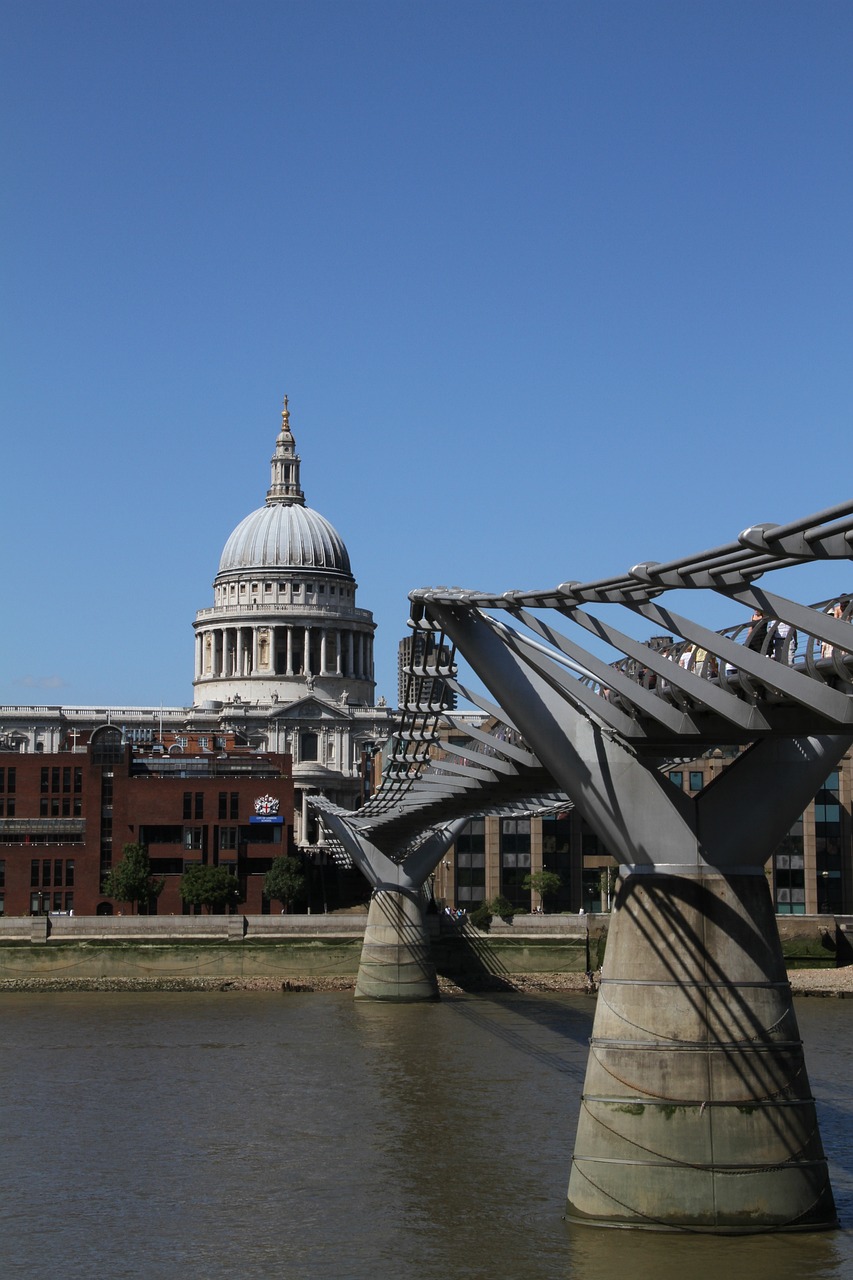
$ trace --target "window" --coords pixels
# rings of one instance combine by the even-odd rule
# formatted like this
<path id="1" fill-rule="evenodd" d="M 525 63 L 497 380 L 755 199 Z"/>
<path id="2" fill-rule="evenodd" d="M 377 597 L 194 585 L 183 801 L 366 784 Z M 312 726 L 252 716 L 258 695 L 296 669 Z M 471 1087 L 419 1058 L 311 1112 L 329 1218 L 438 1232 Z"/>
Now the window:
<path id="1" fill-rule="evenodd" d="M 75 864 L 73 859 L 67 859 L 65 865 L 65 883 L 66 887 L 72 887 L 74 884 L 74 878 Z"/>
<path id="2" fill-rule="evenodd" d="M 218 799 L 218 815 L 219 819 L 223 819 L 227 818 L 227 792 L 219 792 Z"/>
<path id="3" fill-rule="evenodd" d="M 0 860 L 0 888 L 5 888 L 5 860 Z"/>
<path id="4" fill-rule="evenodd" d="M 704 784 L 702 771 L 689 771 L 689 790 L 694 791 L 702 790 Z"/>
<path id="5" fill-rule="evenodd" d="M 185 829 L 184 834 L 184 847 L 188 849 L 195 849 L 200 850 L 203 846 L 203 828 L 197 827 L 190 827 Z"/>
<path id="6" fill-rule="evenodd" d="M 529 892 L 523 889 L 523 878 L 529 873 L 531 863 L 530 846 L 530 819 L 502 819 L 500 826 L 501 892 L 516 906 L 529 906 L 530 901 Z"/>
<path id="7" fill-rule="evenodd" d="M 204 792 L 195 792 L 194 817 L 197 821 L 203 819 L 204 813 Z"/>
<path id="8" fill-rule="evenodd" d="M 674 785 L 680 789 L 683 787 L 683 771 L 670 771 L 668 775 L 669 779 Z"/>
<path id="9" fill-rule="evenodd" d="M 485 894 L 485 822 L 481 819 L 475 819 L 468 823 L 456 840 L 456 900 L 458 904 L 472 905 L 483 901 Z"/>
<path id="10" fill-rule="evenodd" d="M 235 792 L 230 792 L 230 798 L 229 817 L 236 820 L 239 816 L 239 793 Z"/>
<path id="11" fill-rule="evenodd" d="M 33 859 L 31 862 L 31 879 L 30 881 L 31 887 L 36 887 L 39 885 L 40 875 L 40 863 L 38 859 Z"/>
<path id="12" fill-rule="evenodd" d="M 48 767 L 42 767 L 40 773 L 40 791 L 45 794 L 49 789 L 49 771 Z"/>
<path id="13" fill-rule="evenodd" d="M 48 887 L 51 885 L 51 860 L 47 859 L 42 862 L 42 887 Z"/>
<path id="14" fill-rule="evenodd" d="M 238 842 L 238 827 L 220 827 L 220 849 L 226 850 L 232 850 L 237 848 Z"/>

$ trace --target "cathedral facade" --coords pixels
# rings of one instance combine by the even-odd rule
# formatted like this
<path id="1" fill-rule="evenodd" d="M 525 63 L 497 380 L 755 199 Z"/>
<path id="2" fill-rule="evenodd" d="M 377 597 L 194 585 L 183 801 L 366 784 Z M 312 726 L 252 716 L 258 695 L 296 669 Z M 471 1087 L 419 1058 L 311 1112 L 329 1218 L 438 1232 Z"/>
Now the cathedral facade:
<path id="1" fill-rule="evenodd" d="M 326 864 L 329 852 L 322 827 L 309 812 L 308 795 L 319 791 L 347 809 L 358 807 L 370 792 L 373 754 L 393 729 L 393 714 L 383 701 L 375 704 L 372 613 L 356 604 L 357 586 L 344 540 L 327 519 L 306 504 L 288 405 L 285 399 L 264 503 L 239 522 L 224 545 L 213 584 L 213 602 L 196 613 L 193 701 L 183 707 L 67 706 L 7 706 L 0 708 L 0 827 L 0 913 L 19 914 L 56 907 L 55 891 L 36 902 L 36 864 L 71 863 L 74 869 L 71 901 L 79 912 L 109 907 L 97 900 L 103 874 L 121 855 L 122 844 L 137 841 L 140 828 L 168 832 L 181 849 L 150 849 L 152 859 L 170 863 L 175 874 L 189 863 L 223 860 L 248 872 L 244 910 L 261 910 L 260 889 L 250 878 L 260 876 L 271 854 L 296 850 L 317 867 Z M 281 849 L 258 849 L 262 828 L 250 826 L 252 777 L 283 779 Z M 113 820 L 113 792 L 123 777 L 180 781 L 180 811 L 165 815 L 162 788 L 149 789 L 156 812 L 146 823 L 146 787 L 135 788 L 134 821 L 121 830 Z M 195 818 L 195 785 L 220 792 L 210 779 L 244 777 L 239 789 L 240 820 L 232 815 L 218 828 L 218 807 L 203 827 Z M 62 790 L 66 774 L 71 780 L 68 796 Z M 187 816 L 185 791 L 194 797 Z"/>

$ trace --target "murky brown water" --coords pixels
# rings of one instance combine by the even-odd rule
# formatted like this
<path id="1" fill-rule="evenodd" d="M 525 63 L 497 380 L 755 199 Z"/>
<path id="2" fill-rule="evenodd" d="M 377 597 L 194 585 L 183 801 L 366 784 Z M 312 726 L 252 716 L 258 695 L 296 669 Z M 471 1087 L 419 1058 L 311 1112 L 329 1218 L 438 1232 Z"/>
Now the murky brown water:
<path id="1" fill-rule="evenodd" d="M 2 1275 L 9 1276 L 192 1278 L 242 1280 L 264 1277 L 400 1280 L 476 1277 L 665 1280 L 786 1280 L 853 1276 L 853 1001 L 803 1000 L 797 1006 L 843 1229 L 825 1234 L 724 1239 L 577 1228 L 562 1221 L 574 1130 L 593 1010 L 591 1000 L 564 996 L 466 997 L 418 1007 L 356 1004 L 350 994 L 234 994 L 0 994 Z"/>

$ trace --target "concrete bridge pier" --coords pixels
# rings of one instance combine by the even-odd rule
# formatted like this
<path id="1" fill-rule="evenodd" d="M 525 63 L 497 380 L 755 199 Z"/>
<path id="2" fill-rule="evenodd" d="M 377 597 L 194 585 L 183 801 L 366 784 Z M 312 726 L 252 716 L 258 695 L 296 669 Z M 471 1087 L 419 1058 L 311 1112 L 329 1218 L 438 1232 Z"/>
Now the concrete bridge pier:
<path id="1" fill-rule="evenodd" d="M 836 1225 L 835 1207 L 766 878 L 763 872 L 720 874 L 709 869 L 671 874 L 639 868 L 623 868 L 609 930 L 607 954 L 594 1025 L 568 1192 L 568 1218 L 608 1226 L 725 1233 L 828 1228 Z"/>
<path id="2" fill-rule="evenodd" d="M 324 824 L 337 836 L 372 886 L 367 925 L 354 998 L 400 1002 L 434 1001 L 439 998 L 437 979 L 425 918 L 427 898 L 424 888 L 426 881 L 468 819 L 462 818 L 437 827 L 398 862 L 381 850 L 342 813 L 324 807 L 321 811 Z"/>
<path id="3" fill-rule="evenodd" d="M 360 961 L 354 998 L 402 1002 L 435 1000 L 439 998 L 436 972 L 426 927 L 422 894 L 385 885 L 374 890 L 370 901 L 367 926 Z"/>

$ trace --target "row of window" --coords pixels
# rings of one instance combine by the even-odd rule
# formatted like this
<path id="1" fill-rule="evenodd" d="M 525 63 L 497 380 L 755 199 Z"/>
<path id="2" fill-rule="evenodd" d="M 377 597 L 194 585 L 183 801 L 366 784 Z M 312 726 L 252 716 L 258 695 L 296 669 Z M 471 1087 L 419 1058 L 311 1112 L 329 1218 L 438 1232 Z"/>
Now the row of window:
<path id="1" fill-rule="evenodd" d="M 32 888 L 40 887 L 61 886 L 70 887 L 74 886 L 75 863 L 74 859 L 32 859 L 31 864 L 31 874 L 30 883 Z"/>
<path id="2" fill-rule="evenodd" d="M 32 892 L 30 899 L 30 911 L 31 915 L 47 914 L 51 912 L 58 912 L 73 913 L 74 907 L 74 896 L 72 892 L 52 891 L 54 892 Z M 0 914 L 2 914 L 2 907 L 0 907 Z"/>
<path id="3" fill-rule="evenodd" d="M 702 770 L 690 770 L 688 773 L 688 790 L 692 792 L 702 791 L 704 785 L 704 776 Z M 669 780 L 680 789 L 683 789 L 684 783 L 684 771 L 680 770 L 671 770 L 668 774 Z"/>
<path id="4" fill-rule="evenodd" d="M 293 597 L 302 594 L 302 584 L 297 582 L 292 584 L 280 580 L 277 584 L 270 582 L 263 582 L 263 592 L 265 596 L 271 596 L 274 585 L 277 585 L 280 593 L 285 594 L 289 587 Z M 221 602 L 227 598 L 235 599 L 237 595 L 237 584 L 233 583 L 219 588 L 219 595 Z M 343 586 L 339 590 L 335 585 L 329 584 L 329 595 L 334 596 L 339 594 L 341 599 L 350 599 L 352 594 L 352 588 Z M 305 583 L 305 595 L 314 594 L 316 584 L 310 583 Z M 261 588 L 261 583 L 252 581 L 250 588 L 252 594 L 257 594 Z M 241 583 L 239 587 L 239 596 L 245 596 L 247 591 L 247 584 Z M 317 594 L 326 594 L 326 584 L 320 583 L 317 586 Z"/>
<path id="5" fill-rule="evenodd" d="M 39 811 L 39 817 L 78 817 L 82 816 L 82 798 L 78 796 L 60 796 L 40 796 Z"/>
<path id="6" fill-rule="evenodd" d="M 46 792 L 71 794 L 73 785 L 73 793 L 80 793 L 82 789 L 82 767 L 75 767 L 46 766 L 41 768 L 40 775 L 40 790 L 42 794 Z"/>
<path id="7" fill-rule="evenodd" d="M 0 767 L 0 793 L 8 793 L 13 794 L 16 790 L 16 767 Z"/>
<path id="8" fill-rule="evenodd" d="M 183 820 L 204 820 L 204 804 L 205 796 L 204 792 L 196 792 L 184 791 L 183 796 Z M 218 819 L 239 819 L 239 792 L 218 792 Z"/>

